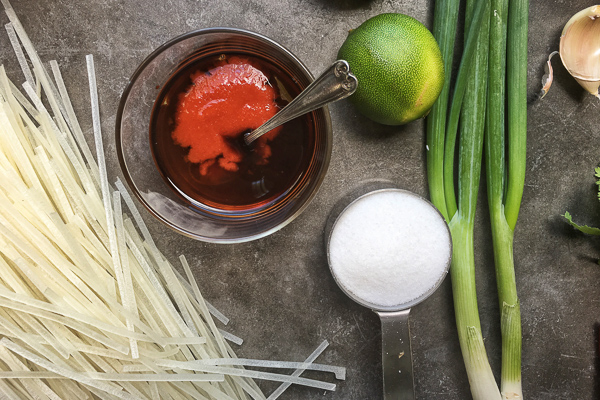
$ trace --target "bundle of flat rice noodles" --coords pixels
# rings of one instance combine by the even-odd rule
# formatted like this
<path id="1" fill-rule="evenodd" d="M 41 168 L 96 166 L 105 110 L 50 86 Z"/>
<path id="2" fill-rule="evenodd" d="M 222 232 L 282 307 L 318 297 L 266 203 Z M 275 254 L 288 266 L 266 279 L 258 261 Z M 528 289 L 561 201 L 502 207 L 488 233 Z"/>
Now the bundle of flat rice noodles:
<path id="1" fill-rule="evenodd" d="M 56 62 L 51 60 L 49 70 L 43 65 L 10 5 L 2 0 L 10 20 L 6 29 L 25 77 L 22 93 L 7 77 L 4 68 L 0 66 L 0 399 L 249 399 L 266 399 L 253 378 L 283 382 L 268 398 L 275 399 L 292 383 L 334 391 L 334 384 L 299 377 L 306 368 L 333 373 L 339 379 L 344 379 L 345 369 L 312 363 L 328 344 L 323 342 L 305 362 L 274 362 L 236 358 L 228 342 L 241 343 L 241 339 L 216 327 L 214 317 L 224 326 L 228 320 L 204 300 L 184 256 L 180 257 L 185 279 L 158 250 L 131 198 L 119 180 L 112 188 L 107 178 L 103 147 L 93 57 L 87 56 L 87 62 L 97 161 L 86 143 Z M 295 370 L 291 375 L 253 370 L 246 367 Z M 124 213 L 126 208 L 133 220 Z"/>

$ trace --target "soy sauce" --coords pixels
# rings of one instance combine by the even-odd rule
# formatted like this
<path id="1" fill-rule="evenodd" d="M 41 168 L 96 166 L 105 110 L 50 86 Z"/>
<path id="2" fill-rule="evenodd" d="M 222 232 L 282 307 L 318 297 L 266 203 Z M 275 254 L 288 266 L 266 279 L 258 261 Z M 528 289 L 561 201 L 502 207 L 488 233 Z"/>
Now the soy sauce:
<path id="1" fill-rule="evenodd" d="M 276 105 L 282 108 L 301 91 L 299 85 L 281 68 L 262 58 L 244 54 L 215 54 L 214 56 L 204 57 L 190 60 L 173 75 L 163 87 L 153 106 L 150 128 L 150 143 L 156 165 L 168 186 L 175 192 L 195 207 L 229 211 L 250 211 L 263 206 L 268 206 L 287 194 L 302 177 L 308 168 L 315 146 L 314 122 L 311 113 L 290 121 L 283 125 L 278 135 L 269 143 L 271 154 L 266 163 L 256 163 L 254 143 L 248 146 L 243 143 L 243 132 L 234 138 L 228 138 L 229 145 L 236 148 L 243 156 L 237 171 L 230 171 L 221 167 L 218 162 L 208 167 L 204 174 L 200 174 L 200 164 L 190 162 L 187 156 L 189 148 L 177 144 L 172 135 L 175 128 L 175 115 L 181 96 L 189 90 L 192 84 L 192 75 L 202 72 L 207 72 L 227 61 L 227 57 L 241 57 L 247 60 L 267 77 L 269 83 L 277 92 Z M 237 112 L 230 117 L 236 118 Z"/>

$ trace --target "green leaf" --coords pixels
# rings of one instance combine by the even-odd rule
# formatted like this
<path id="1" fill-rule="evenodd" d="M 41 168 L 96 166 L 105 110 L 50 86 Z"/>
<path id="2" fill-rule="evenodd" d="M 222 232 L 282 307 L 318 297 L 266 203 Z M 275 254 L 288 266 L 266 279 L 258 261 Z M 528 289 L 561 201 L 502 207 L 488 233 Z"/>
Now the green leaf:
<path id="1" fill-rule="evenodd" d="M 573 227 L 586 234 L 593 235 L 600 235 L 600 230 L 599 228 L 591 227 L 584 225 L 579 225 L 572 221 L 572 218 L 569 212 L 565 212 L 564 216 Z"/>

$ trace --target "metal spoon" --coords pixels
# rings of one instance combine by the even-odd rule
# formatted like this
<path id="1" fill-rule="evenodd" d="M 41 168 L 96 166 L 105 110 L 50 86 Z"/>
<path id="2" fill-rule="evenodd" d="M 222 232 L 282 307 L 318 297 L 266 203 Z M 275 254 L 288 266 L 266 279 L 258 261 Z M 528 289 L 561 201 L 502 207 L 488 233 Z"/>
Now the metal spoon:
<path id="1" fill-rule="evenodd" d="M 325 105 L 340 100 L 349 96 L 356 90 L 358 83 L 357 79 L 350 71 L 348 63 L 343 60 L 337 60 L 308 86 L 295 98 L 275 115 L 258 128 L 244 135 L 244 141 L 246 145 L 250 144 L 261 136 L 273 129 L 297 117 L 324 106 Z"/>
<path id="2" fill-rule="evenodd" d="M 373 310 L 380 317 L 382 332 L 382 355 L 383 377 L 384 400 L 415 400 L 411 345 L 411 340 L 409 328 L 409 318 L 410 308 L 421 302 L 434 293 L 445 277 L 450 265 L 452 244 L 449 230 L 441 215 L 430 202 L 414 193 L 394 188 L 384 188 L 371 191 L 357 198 L 348 205 L 337 215 L 332 215 L 335 219 L 331 226 L 327 242 L 327 253 L 330 270 L 337 284 L 344 293 L 357 303 Z M 444 265 L 438 264 L 444 271 L 440 276 L 433 276 L 434 281 L 419 281 L 423 284 L 427 283 L 430 288 L 408 303 L 391 306 L 383 306 L 372 303 L 346 288 L 344 280 L 336 271 L 344 267 L 337 264 L 336 269 L 332 267 L 331 245 L 335 230 L 344 213 L 356 203 L 368 196 L 374 196 L 391 191 L 404 196 L 412 196 L 421 201 L 425 206 L 429 206 L 434 209 L 447 234 L 443 235 L 446 239 L 449 253 Z M 363 265 L 370 270 L 378 267 L 378 265 Z M 357 237 L 362 237 L 360 232 L 356 232 Z"/>

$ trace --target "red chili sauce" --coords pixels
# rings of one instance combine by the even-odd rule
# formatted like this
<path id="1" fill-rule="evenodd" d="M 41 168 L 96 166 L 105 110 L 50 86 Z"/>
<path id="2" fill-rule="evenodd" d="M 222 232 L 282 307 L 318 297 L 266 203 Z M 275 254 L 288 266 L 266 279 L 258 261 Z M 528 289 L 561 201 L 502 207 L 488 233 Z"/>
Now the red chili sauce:
<path id="1" fill-rule="evenodd" d="M 190 61 L 171 77 L 161 90 L 152 112 L 150 134 L 151 147 L 156 164 L 168 186 L 195 206 L 226 210 L 251 210 L 275 200 L 290 191 L 308 168 L 314 149 L 314 122 L 310 114 L 297 118 L 266 134 L 248 146 L 243 143 L 243 135 L 261 125 L 274 115 L 302 90 L 297 82 L 276 66 L 258 57 L 232 54 L 211 56 Z"/>
<path id="2" fill-rule="evenodd" d="M 229 171 L 238 171 L 243 155 L 241 149 L 233 146 L 231 141 L 244 133 L 257 128 L 277 113 L 279 109 L 276 103 L 277 94 L 265 75 L 246 60 L 238 57 L 231 57 L 225 65 L 218 66 L 205 73 L 198 71 L 191 75 L 192 85 L 188 92 L 181 95 L 175 117 L 175 127 L 172 136 L 176 143 L 184 147 L 189 147 L 188 160 L 199 165 L 201 175 L 206 175 L 209 167 L 218 162 L 220 167 Z M 254 149 L 256 164 L 266 164 L 271 154 L 271 149 L 267 143 L 276 137 L 282 128 L 279 127 L 260 137 Z"/>

